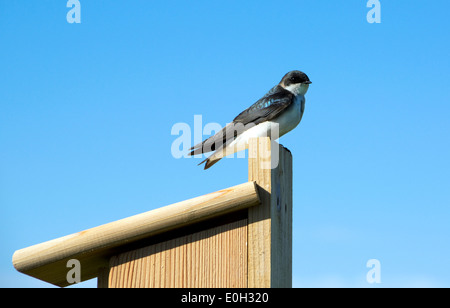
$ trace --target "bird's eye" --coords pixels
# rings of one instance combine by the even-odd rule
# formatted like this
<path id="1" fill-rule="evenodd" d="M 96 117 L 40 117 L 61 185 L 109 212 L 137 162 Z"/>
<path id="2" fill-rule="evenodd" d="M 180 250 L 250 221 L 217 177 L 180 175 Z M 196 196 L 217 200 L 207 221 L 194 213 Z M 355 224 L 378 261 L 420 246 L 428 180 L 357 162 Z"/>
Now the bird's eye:
<path id="1" fill-rule="evenodd" d="M 290 79 L 293 83 L 295 81 L 295 77 L 290 77 Z"/>

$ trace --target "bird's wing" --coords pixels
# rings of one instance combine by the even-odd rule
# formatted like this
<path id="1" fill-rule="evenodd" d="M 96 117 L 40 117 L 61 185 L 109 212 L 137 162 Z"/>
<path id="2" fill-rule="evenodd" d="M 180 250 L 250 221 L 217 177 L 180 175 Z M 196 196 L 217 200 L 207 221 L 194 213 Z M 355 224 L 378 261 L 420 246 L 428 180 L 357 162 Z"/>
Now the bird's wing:
<path id="1" fill-rule="evenodd" d="M 191 148 L 189 155 L 194 155 L 214 151 L 222 146 L 227 144 L 235 139 L 239 134 L 243 133 L 246 129 L 250 128 L 249 123 L 256 125 L 265 121 L 268 121 L 274 118 L 291 104 L 293 100 L 293 94 L 279 85 L 277 85 L 270 90 L 260 99 L 248 108 L 242 112 L 229 124 L 220 131 L 207 139 Z"/>
<path id="2" fill-rule="evenodd" d="M 279 85 L 278 85 L 273 88 L 264 96 L 247 109 L 240 113 L 232 122 L 237 122 L 242 123 L 245 125 L 251 123 L 256 125 L 263 122 L 271 120 L 277 116 L 281 112 L 287 108 L 292 103 L 293 99 L 293 94 Z"/>

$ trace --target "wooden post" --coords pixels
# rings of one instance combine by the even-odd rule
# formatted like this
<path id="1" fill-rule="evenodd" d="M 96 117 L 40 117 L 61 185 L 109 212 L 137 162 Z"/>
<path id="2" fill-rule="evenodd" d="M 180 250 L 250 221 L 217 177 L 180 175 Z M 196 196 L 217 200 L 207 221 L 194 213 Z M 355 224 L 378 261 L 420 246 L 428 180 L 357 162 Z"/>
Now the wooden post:
<path id="1" fill-rule="evenodd" d="M 292 287 L 292 156 L 289 150 L 268 138 L 250 139 L 249 150 L 248 180 L 256 182 L 259 186 L 259 193 L 262 205 L 248 209 L 248 287 Z"/>
<path id="2" fill-rule="evenodd" d="M 26 274 L 59 286 L 68 286 L 66 261 L 76 258 L 81 264 L 81 281 L 98 277 L 98 287 L 104 288 L 119 287 L 241 287 L 292 287 L 292 157 L 290 152 L 282 146 L 268 138 L 250 139 L 249 148 L 248 182 L 195 198 L 160 208 L 16 251 L 13 256 L 13 263 L 16 269 Z"/>

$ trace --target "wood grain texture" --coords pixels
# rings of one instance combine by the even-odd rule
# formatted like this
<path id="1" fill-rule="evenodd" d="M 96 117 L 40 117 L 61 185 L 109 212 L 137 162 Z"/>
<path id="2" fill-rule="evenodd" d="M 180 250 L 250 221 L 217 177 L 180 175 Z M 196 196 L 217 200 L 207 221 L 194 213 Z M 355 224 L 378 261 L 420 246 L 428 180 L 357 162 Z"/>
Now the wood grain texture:
<path id="1" fill-rule="evenodd" d="M 249 146 L 249 181 L 254 181 L 259 185 L 260 205 L 256 207 L 248 209 L 248 237 L 249 241 L 248 252 L 248 287 L 292 287 L 292 156 L 289 150 L 268 138 L 250 139 Z"/>
<path id="2" fill-rule="evenodd" d="M 238 221 L 173 239 L 149 246 L 120 254 L 111 258 L 110 263 L 109 279 L 108 286 L 112 288 L 201 288 L 209 287 L 226 288 L 242 288 L 247 287 L 247 218 Z"/>
<path id="3" fill-rule="evenodd" d="M 50 283 L 60 286 L 68 286 L 66 278 L 68 270 L 66 264 L 69 259 L 78 259 L 81 264 L 81 282 L 98 276 L 99 269 L 108 265 L 109 257 L 121 251 L 121 247 L 168 231 L 244 209 L 259 204 L 259 197 L 255 183 L 248 182 L 233 187 L 174 204 L 141 214 L 126 218 L 50 241 L 16 251 L 13 256 L 13 265 L 18 271 Z M 165 265 L 166 260 L 156 260 Z"/>

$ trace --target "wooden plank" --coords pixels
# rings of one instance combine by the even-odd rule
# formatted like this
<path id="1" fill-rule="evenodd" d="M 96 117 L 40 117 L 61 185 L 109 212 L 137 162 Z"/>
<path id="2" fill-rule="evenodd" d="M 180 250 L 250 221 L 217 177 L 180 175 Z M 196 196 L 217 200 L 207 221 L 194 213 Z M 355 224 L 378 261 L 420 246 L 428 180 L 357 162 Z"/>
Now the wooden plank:
<path id="1" fill-rule="evenodd" d="M 66 264 L 69 259 L 78 259 L 81 264 L 81 281 L 87 280 L 96 277 L 100 268 L 107 266 L 110 256 L 119 252 L 122 246 L 171 230 L 257 205 L 260 201 L 255 183 L 249 182 L 243 184 L 164 207 L 107 224 L 57 239 L 36 245 L 16 251 L 13 256 L 13 265 L 18 271 L 50 283 L 60 286 L 68 286 L 66 275 L 68 271 Z M 155 281 L 156 285 L 161 282 Z"/>
<path id="2" fill-rule="evenodd" d="M 109 288 L 147 287 L 166 288 L 174 287 L 183 288 L 215 287 L 230 288 L 242 288 L 247 287 L 247 218 L 237 221 L 191 234 L 135 250 L 126 252 L 111 258 L 109 277 Z M 155 259 L 155 266 L 150 268 L 145 265 Z M 145 273 L 131 270 L 133 268 L 141 268 Z M 217 272 L 222 273 L 217 276 Z"/>
<path id="3" fill-rule="evenodd" d="M 255 181 L 259 186 L 259 192 L 261 203 L 258 207 L 248 208 L 248 219 L 249 223 L 248 230 L 248 287 L 292 287 L 292 156 L 289 150 L 275 142 L 271 142 L 270 138 L 250 139 L 249 146 L 249 181 Z"/>

